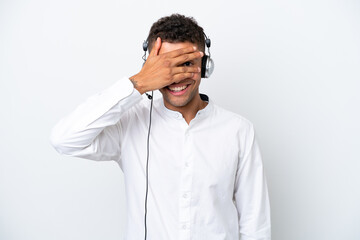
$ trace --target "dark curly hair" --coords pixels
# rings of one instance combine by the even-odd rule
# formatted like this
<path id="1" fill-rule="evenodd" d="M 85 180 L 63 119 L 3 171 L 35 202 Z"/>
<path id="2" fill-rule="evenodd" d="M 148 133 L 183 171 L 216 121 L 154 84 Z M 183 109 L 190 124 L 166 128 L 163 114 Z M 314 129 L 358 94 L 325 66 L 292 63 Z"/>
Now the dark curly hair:
<path id="1" fill-rule="evenodd" d="M 150 52 L 154 43 L 159 36 L 163 41 L 173 43 L 186 42 L 190 42 L 198 46 L 199 50 L 204 51 L 205 49 L 205 37 L 204 32 L 202 27 L 200 27 L 194 18 L 185 16 L 180 14 L 172 14 L 172 15 L 160 18 L 158 21 L 153 24 L 151 28 L 147 39 Z"/>

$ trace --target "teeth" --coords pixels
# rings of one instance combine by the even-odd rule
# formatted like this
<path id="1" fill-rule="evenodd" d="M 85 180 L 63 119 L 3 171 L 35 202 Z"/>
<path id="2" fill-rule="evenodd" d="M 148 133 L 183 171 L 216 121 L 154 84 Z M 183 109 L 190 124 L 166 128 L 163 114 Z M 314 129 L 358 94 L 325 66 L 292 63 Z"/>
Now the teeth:
<path id="1" fill-rule="evenodd" d="M 174 92 L 178 92 L 184 90 L 187 86 L 186 84 L 185 86 L 179 87 L 169 87 L 170 90 Z"/>

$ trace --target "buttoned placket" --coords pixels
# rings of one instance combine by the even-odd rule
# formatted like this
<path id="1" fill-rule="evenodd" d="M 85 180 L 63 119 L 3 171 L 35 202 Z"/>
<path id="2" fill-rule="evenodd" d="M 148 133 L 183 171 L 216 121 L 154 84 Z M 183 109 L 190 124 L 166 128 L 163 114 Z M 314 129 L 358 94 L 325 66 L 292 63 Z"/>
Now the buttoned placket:
<path id="1" fill-rule="evenodd" d="M 188 126 L 184 131 L 184 146 L 183 163 L 181 171 L 182 171 L 181 176 L 180 184 L 179 207 L 179 240 L 190 240 L 191 220 L 191 206 L 192 188 L 191 190 L 192 184 L 192 180 L 193 168 L 192 170 L 193 156 L 192 150 L 193 142 L 191 132 L 191 128 Z"/>

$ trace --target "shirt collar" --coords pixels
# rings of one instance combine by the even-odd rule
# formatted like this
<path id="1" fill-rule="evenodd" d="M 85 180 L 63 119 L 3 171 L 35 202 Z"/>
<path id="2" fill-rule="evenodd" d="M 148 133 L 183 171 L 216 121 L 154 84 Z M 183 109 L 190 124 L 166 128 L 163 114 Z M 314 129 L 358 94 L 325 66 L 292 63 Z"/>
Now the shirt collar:
<path id="1" fill-rule="evenodd" d="M 210 112 L 213 107 L 213 103 L 206 94 L 201 94 L 200 92 L 200 97 L 203 101 L 207 101 L 208 103 L 206 107 L 198 111 L 195 117 L 196 118 L 203 118 L 209 115 Z M 182 119 L 183 117 L 181 113 L 177 111 L 171 110 L 165 107 L 163 100 L 163 98 L 161 98 L 159 106 L 162 112 L 166 115 L 172 118 L 178 119 Z"/>

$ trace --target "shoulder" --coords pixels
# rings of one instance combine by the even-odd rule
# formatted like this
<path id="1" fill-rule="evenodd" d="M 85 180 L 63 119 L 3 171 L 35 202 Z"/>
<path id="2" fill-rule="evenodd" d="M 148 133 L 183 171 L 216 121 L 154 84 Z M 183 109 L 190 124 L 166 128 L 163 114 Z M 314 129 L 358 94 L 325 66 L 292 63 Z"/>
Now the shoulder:
<path id="1" fill-rule="evenodd" d="M 254 142 L 256 137 L 255 135 L 255 131 L 253 123 L 245 117 L 241 115 L 225 109 L 214 104 L 213 114 L 216 119 L 216 126 L 221 126 L 221 132 L 226 134 L 226 142 L 234 141 L 235 145 L 239 146 L 240 152 L 240 156 L 243 156 L 248 149 L 250 149 Z"/>
<path id="2" fill-rule="evenodd" d="M 230 111 L 219 106 L 213 103 L 213 116 L 216 120 L 216 122 L 221 122 L 224 126 L 228 127 L 232 127 L 234 131 L 239 131 L 244 132 L 253 131 L 254 127 L 252 122 L 245 117 L 237 113 Z"/>
<path id="3" fill-rule="evenodd" d="M 145 124 L 148 120 L 150 107 L 150 102 L 147 98 L 145 94 L 142 95 L 144 96 L 140 96 L 141 100 L 139 101 L 124 112 L 123 112 L 120 120 L 119 123 L 123 128 L 126 128 L 130 126 L 141 125 Z"/>

